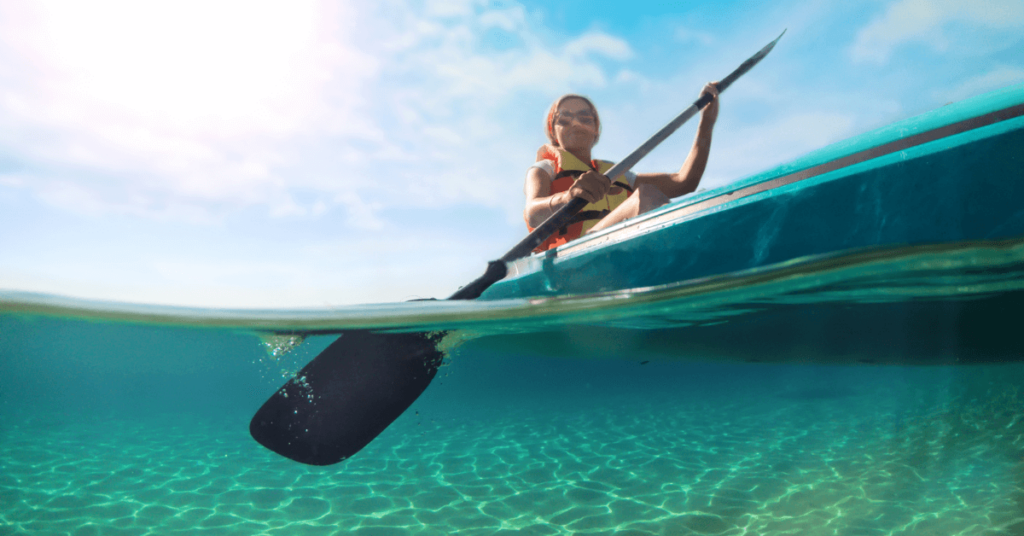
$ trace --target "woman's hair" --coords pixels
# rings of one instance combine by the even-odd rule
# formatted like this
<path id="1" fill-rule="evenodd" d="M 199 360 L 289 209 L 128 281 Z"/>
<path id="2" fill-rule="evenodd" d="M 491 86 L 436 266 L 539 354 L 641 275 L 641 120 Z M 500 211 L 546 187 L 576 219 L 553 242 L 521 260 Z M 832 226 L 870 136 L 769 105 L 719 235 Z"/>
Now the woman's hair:
<path id="1" fill-rule="evenodd" d="M 565 94 L 557 99 L 551 106 L 547 114 L 545 124 L 545 132 L 552 145 L 558 146 L 557 140 L 554 134 L 554 126 L 555 116 L 560 105 L 565 101 L 569 99 L 579 99 L 587 103 L 594 117 L 596 130 L 595 137 L 595 145 L 599 138 L 601 130 L 601 123 L 596 108 L 590 99 L 584 96 L 576 94 Z"/>

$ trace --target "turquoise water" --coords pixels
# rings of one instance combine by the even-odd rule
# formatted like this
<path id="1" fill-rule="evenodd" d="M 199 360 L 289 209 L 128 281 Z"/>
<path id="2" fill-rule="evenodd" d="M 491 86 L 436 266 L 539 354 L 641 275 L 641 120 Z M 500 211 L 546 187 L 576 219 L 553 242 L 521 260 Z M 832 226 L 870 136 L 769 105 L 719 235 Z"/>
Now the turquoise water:
<path id="1" fill-rule="evenodd" d="M 214 311 L 118 305 L 9 293 L 0 296 L 0 534 L 429 534 L 1024 535 L 1024 364 L 1017 329 L 1023 306 L 1024 245 L 1013 241 L 871 252 L 801 260 L 756 271 L 663 287 L 602 295 L 486 303 L 414 303 L 320 311 Z M 446 364 L 421 399 L 354 458 L 328 468 L 299 465 L 263 449 L 247 435 L 250 416 L 283 381 L 334 339 L 314 334 L 281 356 L 268 354 L 267 331 L 372 327 L 387 329 L 443 329 L 448 331 Z"/>

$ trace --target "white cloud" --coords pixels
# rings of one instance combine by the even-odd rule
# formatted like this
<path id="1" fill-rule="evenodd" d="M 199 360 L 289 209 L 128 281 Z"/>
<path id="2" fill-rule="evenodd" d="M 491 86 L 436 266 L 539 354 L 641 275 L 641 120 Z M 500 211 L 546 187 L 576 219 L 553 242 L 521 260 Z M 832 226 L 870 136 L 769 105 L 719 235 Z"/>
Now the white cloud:
<path id="1" fill-rule="evenodd" d="M 503 177 L 494 175 L 494 168 L 520 169 L 523 163 L 508 155 L 507 147 L 521 144 L 514 129 L 495 127 L 511 101 L 529 95 L 605 86 L 609 77 L 602 63 L 629 59 L 633 52 L 624 40 L 595 30 L 554 43 L 549 32 L 516 3 L 495 8 L 476 0 L 359 5 L 336 2 L 160 1 L 98 0 L 87 4 L 51 0 L 35 4 L 2 4 L 0 20 L 0 150 L 15 157 L 22 174 L 32 180 L 4 180 L 4 186 L 26 188 L 55 206 L 74 211 L 213 221 L 243 206 L 263 207 L 270 216 L 305 217 L 333 208 L 352 212 L 350 220 L 379 227 L 381 200 L 417 206 L 470 201 L 513 209 Z M 486 31 L 507 32 L 511 48 L 490 51 L 482 42 Z"/>
<path id="2" fill-rule="evenodd" d="M 624 40 L 599 32 L 591 32 L 573 40 L 565 46 L 564 51 L 572 59 L 583 58 L 593 53 L 617 60 L 626 60 L 631 58 L 633 53 L 628 44 Z"/>
<path id="3" fill-rule="evenodd" d="M 355 191 L 338 192 L 332 200 L 347 207 L 347 222 L 350 227 L 360 230 L 377 230 L 384 228 L 384 223 L 377 214 L 377 211 L 383 208 L 381 204 L 370 202 L 364 199 Z M 318 206 L 313 209 L 322 211 L 324 209 Z"/>
<path id="4" fill-rule="evenodd" d="M 522 6 L 514 6 L 507 9 L 501 9 L 486 11 L 481 14 L 479 18 L 479 23 L 485 28 L 495 27 L 509 32 L 513 32 L 523 27 L 526 19 L 525 11 Z"/>
<path id="5" fill-rule="evenodd" d="M 953 102 L 1018 83 L 1024 82 L 1024 69 L 1010 66 L 1001 66 L 986 73 L 970 78 L 953 88 L 939 90 L 934 93 L 934 99 L 945 102 Z"/>
<path id="6" fill-rule="evenodd" d="M 0 61 L 17 67 L 0 72 L 4 88 L 0 111 L 7 118 L 0 128 L 0 148 L 15 156 L 34 178 L 28 185 L 57 206 L 73 205 L 78 210 L 150 214 L 158 217 L 192 214 L 215 217 L 222 207 L 277 202 L 284 181 L 273 172 L 287 158 L 279 142 L 315 131 L 337 131 L 340 125 L 360 125 L 352 111 L 361 100 L 362 85 L 375 74 L 375 60 L 336 38 L 339 28 L 326 25 L 321 17 L 343 21 L 346 15 L 340 6 L 327 8 L 315 2 L 160 2 L 100 1 L 87 3 L 49 1 L 32 4 L 4 5 L 0 10 Z"/>
<path id="7" fill-rule="evenodd" d="M 850 51 L 853 61 L 885 64 L 895 48 L 907 43 L 921 43 L 939 52 L 946 51 L 954 41 L 949 35 L 952 26 L 965 26 L 1014 31 L 1024 28 L 1024 3 L 1019 0 L 988 0 L 980 2 L 973 2 L 958 0 L 901 0 L 890 5 L 885 13 L 860 30 Z"/>
<path id="8" fill-rule="evenodd" d="M 521 182 L 525 163 L 532 159 L 533 145 L 543 140 L 538 126 L 547 101 L 561 92 L 607 87 L 611 65 L 633 54 L 628 44 L 618 37 L 595 31 L 553 42 L 556 33 L 544 27 L 542 21 L 530 17 L 519 7 L 492 9 L 481 4 L 473 13 L 441 20 L 409 8 L 396 15 L 393 5 L 384 8 L 390 16 L 379 16 L 373 32 L 380 42 L 373 55 L 381 60 L 382 75 L 376 100 L 397 119 L 388 130 L 388 141 L 397 151 L 401 166 L 384 163 L 391 184 L 401 184 L 400 192 L 387 194 L 391 202 L 421 206 L 442 206 L 460 203 L 481 204 L 497 208 L 517 219 L 522 209 Z M 511 35 L 497 50 L 489 45 L 495 26 Z M 529 110 L 526 122 L 518 104 L 539 97 L 544 103 Z"/>

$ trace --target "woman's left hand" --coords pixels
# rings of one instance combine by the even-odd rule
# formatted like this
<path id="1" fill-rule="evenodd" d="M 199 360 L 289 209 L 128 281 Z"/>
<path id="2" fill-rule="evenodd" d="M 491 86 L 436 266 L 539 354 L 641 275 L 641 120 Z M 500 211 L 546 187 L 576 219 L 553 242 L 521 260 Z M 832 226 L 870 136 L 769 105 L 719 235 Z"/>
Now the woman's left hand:
<path id="1" fill-rule="evenodd" d="M 702 90 L 700 96 L 702 96 L 706 93 L 710 94 L 714 99 L 702 110 L 702 120 L 713 124 L 717 119 L 719 109 L 718 86 L 717 88 L 718 81 L 706 84 Z"/>

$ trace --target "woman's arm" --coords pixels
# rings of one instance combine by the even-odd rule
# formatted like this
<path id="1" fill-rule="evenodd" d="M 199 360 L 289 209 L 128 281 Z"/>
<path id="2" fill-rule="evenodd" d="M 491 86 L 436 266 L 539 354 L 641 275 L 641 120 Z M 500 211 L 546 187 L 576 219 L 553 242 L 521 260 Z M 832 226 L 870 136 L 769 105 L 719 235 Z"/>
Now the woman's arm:
<path id="1" fill-rule="evenodd" d="M 695 191 L 698 186 L 706 167 L 710 150 L 713 129 L 718 115 L 719 102 L 716 82 L 711 82 L 704 87 L 701 94 L 710 93 L 715 98 L 703 110 L 694 142 L 687 158 L 677 173 L 648 173 L 638 174 L 636 184 L 644 183 L 654 185 L 668 197 L 673 198 Z"/>
<path id="2" fill-rule="evenodd" d="M 536 228 L 558 208 L 554 203 L 558 200 L 560 206 L 568 202 L 560 199 L 558 194 L 551 196 L 550 191 L 552 179 L 546 171 L 532 166 L 528 171 L 524 189 L 526 196 L 526 204 L 524 216 L 530 228 Z"/>
<path id="3" fill-rule="evenodd" d="M 527 174 L 524 190 L 526 197 L 525 218 L 530 228 L 536 228 L 555 212 L 570 201 L 574 197 L 582 197 L 591 203 L 601 199 L 607 194 L 610 184 L 609 180 L 595 171 L 589 171 L 580 176 L 567 191 L 551 194 L 551 188 L 552 178 L 548 172 L 536 167 L 531 167 Z"/>

